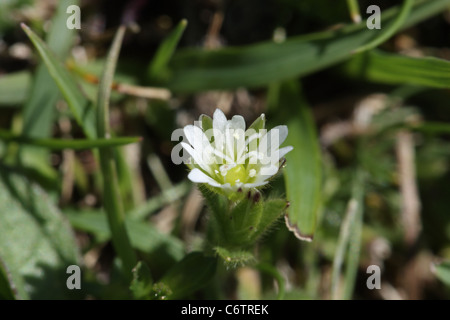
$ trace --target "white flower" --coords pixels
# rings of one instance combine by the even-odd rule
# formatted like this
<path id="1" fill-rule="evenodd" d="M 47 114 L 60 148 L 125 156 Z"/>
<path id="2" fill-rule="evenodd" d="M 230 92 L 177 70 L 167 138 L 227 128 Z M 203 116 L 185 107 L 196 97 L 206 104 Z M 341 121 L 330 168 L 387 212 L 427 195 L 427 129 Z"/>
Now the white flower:
<path id="1" fill-rule="evenodd" d="M 181 146 L 191 156 L 188 165 L 191 169 L 188 178 L 195 183 L 205 183 L 213 187 L 222 189 L 227 194 L 241 190 L 246 190 L 263 186 L 267 184 L 270 178 L 278 172 L 280 165 L 280 159 L 294 148 L 290 146 L 279 148 L 287 137 L 288 131 L 287 126 L 277 126 L 268 132 L 264 129 L 265 117 L 263 113 L 246 131 L 244 117 L 237 115 L 228 121 L 223 112 L 217 108 L 212 119 L 204 115 L 200 116 L 200 121 L 194 125 L 188 125 L 182 130 L 189 143 L 181 142 Z"/>

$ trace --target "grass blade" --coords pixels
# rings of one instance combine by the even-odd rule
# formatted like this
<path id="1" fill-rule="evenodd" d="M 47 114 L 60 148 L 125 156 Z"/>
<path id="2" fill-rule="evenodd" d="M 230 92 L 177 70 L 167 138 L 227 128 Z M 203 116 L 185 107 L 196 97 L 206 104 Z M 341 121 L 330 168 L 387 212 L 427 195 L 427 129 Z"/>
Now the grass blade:
<path id="1" fill-rule="evenodd" d="M 372 49 L 376 47 L 381 44 L 387 40 L 398 31 L 404 22 L 407 18 L 414 4 L 414 0 L 404 0 L 403 4 L 399 13 L 397 17 L 388 28 L 385 29 L 382 34 L 380 34 L 377 38 L 354 51 L 358 53 Z"/>
<path id="2" fill-rule="evenodd" d="M 0 129 L 0 140 L 7 142 L 12 142 L 44 148 L 51 150 L 61 150 L 68 149 L 79 150 L 97 148 L 112 147 L 124 145 L 141 141 L 141 137 L 123 137 L 108 139 L 95 139 L 91 140 L 87 139 L 63 139 L 41 138 L 34 138 L 23 135 L 16 135 L 8 131 Z"/>
<path id="3" fill-rule="evenodd" d="M 338 30 L 324 32 L 291 38 L 282 43 L 265 42 L 241 47 L 230 47 L 218 50 L 208 51 L 197 49 L 189 49 L 181 50 L 175 54 L 170 64 L 172 76 L 168 83 L 168 87 L 173 91 L 188 92 L 213 89 L 225 89 L 241 87 L 260 87 L 279 81 L 309 74 L 343 61 L 351 57 L 352 52 L 377 38 L 383 30 L 368 30 L 366 24 L 363 22 L 357 25 L 350 25 Z M 403 29 L 444 10 L 450 4 L 450 0 L 442 0 L 426 1 L 418 0 L 402 26 Z M 382 24 L 386 25 L 394 21 L 400 11 L 398 7 L 385 11 L 382 16 Z"/>
<path id="4" fill-rule="evenodd" d="M 31 80 L 31 76 L 30 72 L 26 71 L 20 71 L 4 75 L 0 77 L 0 107 L 5 106 L 14 106 L 16 107 L 21 104 L 26 100 L 27 94 L 30 86 Z"/>
<path id="5" fill-rule="evenodd" d="M 154 80 L 165 77 L 167 72 L 167 66 L 174 53 L 182 35 L 187 25 L 187 20 L 183 19 L 178 24 L 175 28 L 160 45 L 148 68 L 148 73 L 149 79 Z"/>
<path id="6" fill-rule="evenodd" d="M 109 148 L 100 149 L 100 163 L 103 179 L 103 204 L 107 215 L 112 237 L 112 241 L 115 249 L 122 262 L 123 271 L 126 277 L 131 281 L 131 271 L 137 263 L 137 257 L 132 249 L 128 234 L 125 226 L 124 219 L 123 205 L 118 184 L 116 165 L 113 149 Z M 126 30 L 126 26 L 120 26 L 114 39 L 106 61 L 105 68 L 99 86 L 97 106 L 97 136 L 103 138 L 110 138 L 109 121 L 109 102 L 114 73 L 118 58 L 122 41 Z"/>
<path id="7" fill-rule="evenodd" d="M 376 50 L 359 55 L 356 56 L 342 66 L 342 71 L 352 77 L 365 79 L 371 81 L 392 84 L 409 84 L 420 85 L 437 88 L 450 88 L 450 62 L 446 60 L 430 57 L 416 58 L 404 56 L 396 54 L 386 53 Z"/>
<path id="8" fill-rule="evenodd" d="M 350 299 L 353 291 L 356 274 L 359 258 L 359 252 L 361 236 L 362 222 L 362 210 L 363 182 L 361 178 L 362 174 L 358 172 L 355 177 L 352 194 L 352 198 L 349 201 L 346 214 L 341 226 L 336 252 L 333 262 L 331 285 L 331 298 L 337 300 L 341 298 Z M 343 290 L 340 284 L 342 266 L 347 252 L 347 261 L 345 279 L 345 284 Z"/>
<path id="9" fill-rule="evenodd" d="M 347 0 L 347 4 L 351 18 L 354 23 L 360 23 L 361 21 L 360 9 L 359 8 L 358 0 Z"/>
<path id="10" fill-rule="evenodd" d="M 436 264 L 432 265 L 432 270 L 438 279 L 439 279 L 448 286 L 450 286 L 450 261 L 443 261 L 443 262 Z"/>
<path id="11" fill-rule="evenodd" d="M 73 77 L 69 72 L 60 62 L 53 52 L 48 47 L 29 27 L 22 23 L 21 26 L 37 49 L 47 68 L 49 73 L 54 80 L 69 106 L 78 124 L 83 128 L 86 135 L 90 138 L 94 138 L 96 137 L 94 109 L 87 98 L 82 93 Z"/>

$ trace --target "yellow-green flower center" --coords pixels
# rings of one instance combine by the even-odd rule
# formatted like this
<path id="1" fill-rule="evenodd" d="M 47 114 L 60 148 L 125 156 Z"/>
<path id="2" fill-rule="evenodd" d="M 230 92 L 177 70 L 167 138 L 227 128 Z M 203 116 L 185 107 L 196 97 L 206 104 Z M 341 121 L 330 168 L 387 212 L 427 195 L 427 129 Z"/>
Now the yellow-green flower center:
<path id="1" fill-rule="evenodd" d="M 230 183 L 231 186 L 235 185 L 238 182 L 244 183 L 247 179 L 247 175 L 246 170 L 244 165 L 237 165 L 227 170 L 225 175 L 224 176 L 225 183 Z"/>

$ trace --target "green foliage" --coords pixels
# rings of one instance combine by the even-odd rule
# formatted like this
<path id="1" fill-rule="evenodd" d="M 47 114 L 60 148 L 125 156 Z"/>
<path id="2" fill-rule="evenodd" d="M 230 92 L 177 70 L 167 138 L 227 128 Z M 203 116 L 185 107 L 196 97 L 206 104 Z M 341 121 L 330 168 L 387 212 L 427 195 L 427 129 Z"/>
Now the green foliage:
<path id="1" fill-rule="evenodd" d="M 152 291 L 153 285 L 153 281 L 151 273 L 149 268 L 144 262 L 140 261 L 138 263 L 132 271 L 133 279 L 130 285 L 130 289 L 133 293 L 134 297 L 137 299 L 144 299 L 149 298 Z"/>
<path id="2" fill-rule="evenodd" d="M 206 256 L 200 252 L 192 252 L 184 257 L 184 258 L 172 267 L 163 277 L 159 282 L 170 288 L 170 294 L 165 298 L 172 299 L 177 299 L 186 298 L 209 283 L 215 273 L 217 262 L 215 258 Z"/>
<path id="3" fill-rule="evenodd" d="M 141 33 L 127 34 L 123 25 L 112 40 L 116 9 L 103 13 L 109 29 L 99 34 L 91 17 L 100 9 L 83 2 L 82 33 L 66 28 L 67 6 L 81 2 L 61 0 L 54 9 L 43 1 L 9 0 L 0 3 L 0 299 L 228 299 L 232 298 L 297 299 L 378 299 L 397 292 L 408 298 L 448 298 L 450 247 L 450 206 L 447 193 L 450 176 L 449 114 L 448 110 L 449 64 L 444 46 L 447 24 L 442 14 L 449 6 L 450 0 L 406 0 L 382 9 L 382 30 L 368 30 L 362 1 L 317 1 L 276 0 L 221 3 L 206 27 L 203 13 L 212 9 L 202 3 L 172 8 L 163 13 L 139 9 Z M 263 188 L 229 194 L 207 185 L 200 185 L 201 198 L 186 177 L 186 167 L 172 165 L 171 156 L 173 130 L 192 123 L 199 116 L 204 131 L 213 128 L 212 112 L 218 107 L 228 116 L 241 113 L 250 129 L 260 130 L 274 125 L 287 125 L 289 132 L 284 145 L 295 147 L 280 163 L 280 173 Z M 166 87 L 172 91 L 169 100 L 155 100 L 121 91 L 122 85 L 135 89 L 147 84 Z M 382 266 L 383 285 L 392 285 L 393 291 L 365 290 L 366 268 L 370 263 Z M 83 267 L 82 290 L 68 290 L 66 267 L 74 264 Z M 404 240 L 407 216 L 417 214 L 420 233 L 411 243 Z M 148 156 L 156 156 L 162 165 L 146 167 Z M 127 20 L 136 14 L 134 6 L 126 7 Z M 398 138 L 405 132 L 411 139 L 409 146 Z M 424 276 L 429 265 L 437 280 Z M 29 39 L 37 54 L 28 54 Z M 119 62 L 119 52 L 124 38 L 124 51 Z M 116 148 L 138 142 L 126 148 Z"/>
<path id="4" fill-rule="evenodd" d="M 307 106 L 300 95 L 300 90 L 295 82 L 289 82 L 271 87 L 270 98 L 272 111 L 282 107 L 287 110 L 278 117 L 285 120 L 289 130 L 288 136 L 286 140 L 286 145 L 291 145 L 294 149 L 286 155 L 286 166 L 284 170 L 287 198 L 290 204 L 286 221 L 289 228 L 299 239 L 306 240 L 312 240 L 316 226 L 317 216 L 320 209 L 322 193 L 322 169 L 320 147 L 318 141 L 315 125 L 311 114 Z"/>
<path id="5" fill-rule="evenodd" d="M 30 85 L 31 79 L 31 74 L 27 71 L 22 71 L 18 72 L 12 73 L 0 77 L 0 107 L 7 106 L 12 106 L 17 107 L 25 101 L 27 96 L 28 89 Z"/>
<path id="6" fill-rule="evenodd" d="M 172 76 L 168 83 L 169 88 L 175 91 L 186 92 L 215 89 L 228 89 L 240 87 L 260 87 L 275 82 L 306 75 L 346 60 L 351 57 L 352 52 L 376 39 L 385 30 L 372 30 L 366 29 L 365 21 L 357 25 L 351 25 L 335 31 L 329 31 L 290 38 L 282 43 L 267 42 L 241 47 L 230 47 L 219 50 L 209 51 L 197 49 L 186 49 L 175 54 L 171 64 Z M 445 0 L 435 1 L 415 1 L 415 5 L 403 24 L 403 28 L 418 22 L 444 9 L 449 3 Z M 383 13 L 382 24 L 388 24 L 396 18 L 399 12 L 398 7 Z"/>
<path id="7" fill-rule="evenodd" d="M 16 173 L 12 172 L 7 167 L 1 166 L 0 171 L 0 222 L 0 256 L 2 263 L 3 279 L 7 279 L 14 291 L 14 296 L 19 299 L 51 299 L 76 298 L 76 294 L 66 288 L 66 268 L 73 264 L 80 264 L 78 248 L 69 225 L 62 215 L 52 199 L 42 188 Z"/>
<path id="8" fill-rule="evenodd" d="M 446 60 L 430 57 L 424 57 L 418 58 L 388 53 L 376 50 L 356 55 L 342 66 L 342 71 L 350 76 L 360 79 L 390 84 L 411 84 L 437 88 L 448 88 L 450 85 L 450 79 L 449 75 L 450 69 L 450 63 Z"/>
<path id="9" fill-rule="evenodd" d="M 447 285 L 448 286 L 450 286 L 450 263 L 449 261 L 445 261 L 441 263 L 439 263 L 433 266 L 434 272 L 437 278 Z"/>

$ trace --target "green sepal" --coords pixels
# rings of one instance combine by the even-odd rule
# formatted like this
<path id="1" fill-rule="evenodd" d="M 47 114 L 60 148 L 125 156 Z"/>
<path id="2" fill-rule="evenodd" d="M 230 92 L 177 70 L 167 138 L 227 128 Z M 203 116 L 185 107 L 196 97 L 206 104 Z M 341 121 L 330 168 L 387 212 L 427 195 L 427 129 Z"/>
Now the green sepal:
<path id="1" fill-rule="evenodd" d="M 222 260 L 227 268 L 235 268 L 251 264 L 256 261 L 254 255 L 248 251 L 242 250 L 231 250 L 218 246 L 213 249 Z"/>

